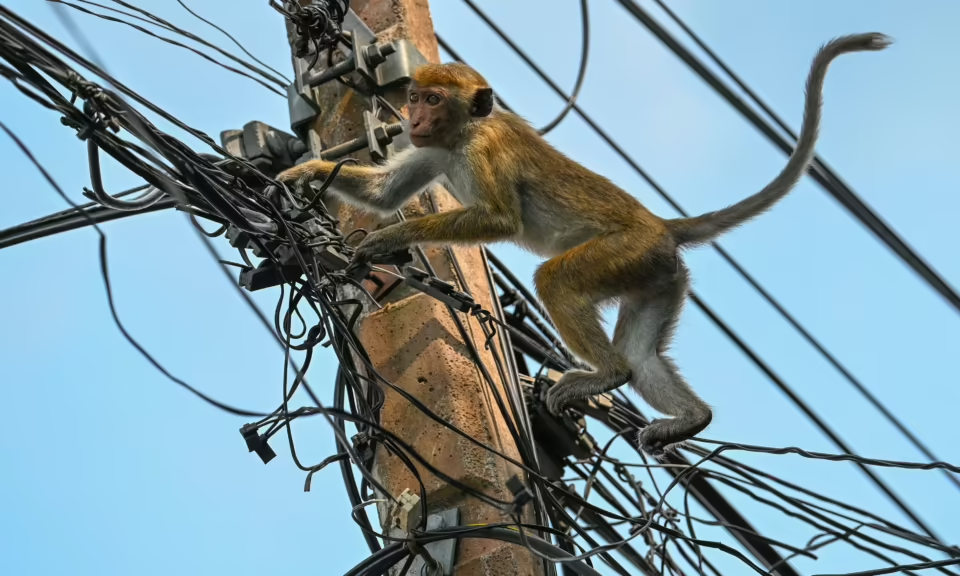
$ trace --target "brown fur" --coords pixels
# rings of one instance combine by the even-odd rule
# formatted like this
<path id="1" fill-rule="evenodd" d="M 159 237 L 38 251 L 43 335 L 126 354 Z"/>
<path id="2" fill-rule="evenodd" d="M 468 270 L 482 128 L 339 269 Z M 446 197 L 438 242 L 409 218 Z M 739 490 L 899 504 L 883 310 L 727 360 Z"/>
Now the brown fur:
<path id="1" fill-rule="evenodd" d="M 548 258 L 535 272 L 536 289 L 566 345 L 594 370 L 570 370 L 548 391 L 547 406 L 555 414 L 570 402 L 608 391 L 630 382 L 652 407 L 674 418 L 655 420 L 640 434 L 643 447 L 654 453 L 700 432 L 711 422 L 712 411 L 689 387 L 666 352 L 688 290 L 688 272 L 679 255 L 680 247 L 705 242 L 768 209 L 793 188 L 811 161 L 819 123 L 822 80 L 832 59 L 845 52 L 883 49 L 890 41 L 878 33 L 843 37 L 824 46 L 811 66 L 803 126 L 796 150 L 782 173 L 760 192 L 728 208 L 692 219 L 666 220 L 651 213 L 639 201 L 606 178 L 583 167 L 551 146 L 524 119 L 494 106 L 491 87 L 481 75 L 464 64 L 426 65 L 417 70 L 409 91 L 410 136 L 416 149 L 404 151 L 382 167 L 344 167 L 331 189 L 348 201 L 389 214 L 443 173 L 463 208 L 391 225 L 367 236 L 356 251 L 359 260 L 424 243 L 484 243 L 509 240 Z M 281 181 L 325 179 L 335 163 L 313 160 L 280 174 Z M 597 306 L 612 300 L 620 302 L 620 313 L 612 342 L 603 329 Z"/>

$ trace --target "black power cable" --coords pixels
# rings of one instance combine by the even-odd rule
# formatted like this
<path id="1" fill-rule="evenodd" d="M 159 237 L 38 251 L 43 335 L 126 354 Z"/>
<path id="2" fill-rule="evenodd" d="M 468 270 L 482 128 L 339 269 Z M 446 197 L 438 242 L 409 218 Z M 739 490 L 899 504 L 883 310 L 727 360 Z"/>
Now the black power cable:
<path id="1" fill-rule="evenodd" d="M 198 50 L 180 42 L 161 36 L 136 24 L 105 14 L 101 14 L 78 5 L 62 0 L 46 0 L 57 5 L 63 5 L 84 13 L 109 21 L 124 24 L 150 36 L 170 44 L 190 51 L 206 60 L 234 73 L 245 77 L 256 82 L 277 95 L 283 97 L 284 93 L 275 87 L 268 84 L 263 80 L 236 68 L 227 65 Z M 178 33 L 197 42 L 205 43 L 191 34 L 180 29 L 162 24 L 150 23 Z M 249 64 L 222 50 L 212 45 L 206 44 L 219 51 L 229 58 L 238 62 L 245 67 L 252 68 Z M 264 76 L 268 80 L 283 86 L 282 82 L 265 73 L 253 67 L 254 71 Z M 119 10 L 106 8 L 132 18 L 137 18 Z M 85 47 L 86 52 L 90 51 L 89 47 Z"/>
<path id="2" fill-rule="evenodd" d="M 265 63 L 252 54 L 249 50 L 232 35 L 222 28 L 209 20 L 199 15 L 193 10 L 182 0 L 177 0 L 180 5 L 188 12 L 196 18 L 207 24 L 222 33 L 228 38 L 237 46 L 249 57 L 268 70 L 274 73 L 286 83 L 288 84 L 292 82 L 283 74 Z"/>
<path id="3" fill-rule="evenodd" d="M 844 453 L 851 456 L 857 456 L 851 449 L 828 424 L 801 399 L 792 388 L 788 385 L 710 308 L 691 290 L 690 298 L 704 314 L 720 328 L 724 333 L 796 406 Z M 873 471 L 861 462 L 856 462 L 861 471 L 869 477 L 877 487 L 881 489 L 893 503 L 919 527 L 931 537 L 938 541 L 942 541 L 911 508 Z"/>
<path id="4" fill-rule="evenodd" d="M 540 135 L 546 135 L 562 122 L 562 121 L 575 105 L 584 81 L 589 59 L 590 29 L 590 24 L 588 10 L 588 0 L 580 0 L 582 28 L 582 39 L 581 58 L 577 77 L 574 88 L 564 107 L 555 119 L 538 131 Z"/>
<path id="5" fill-rule="evenodd" d="M 115 305 L 111 281 L 109 276 L 106 245 L 107 237 L 95 222 L 91 223 L 99 237 L 99 254 L 101 274 L 104 284 L 110 311 L 114 321 L 124 338 L 156 369 L 169 379 L 208 403 L 229 413 L 243 416 L 262 417 L 266 414 L 233 407 L 210 397 L 172 374 L 146 351 L 140 343 L 127 331 L 120 318 Z M 44 178 L 63 200 L 75 208 L 79 207 L 66 194 L 17 135 L 10 130 L 4 123 L 0 120 L 0 130 L 4 131 L 14 142 L 35 167 L 40 171 Z"/>
<path id="6" fill-rule="evenodd" d="M 839 449 L 849 454 L 854 454 L 842 439 L 784 382 L 772 372 L 753 350 L 737 337 L 732 330 L 691 292 L 692 299 L 704 312 L 771 380 L 774 384 L 784 392 Z M 495 33 L 532 69 L 561 97 L 566 97 L 562 89 L 540 69 L 538 65 L 488 16 L 470 0 L 463 0 L 472 10 Z M 574 104 L 573 109 L 613 148 L 662 196 L 682 214 L 687 215 L 671 197 L 648 176 L 642 168 L 627 156 L 625 152 Z M 930 536 L 938 539 L 932 531 L 902 499 L 874 473 L 861 465 L 863 471 L 899 508 Z M 744 270 L 737 264 L 737 270 Z M 764 290 L 761 294 L 770 295 Z"/>

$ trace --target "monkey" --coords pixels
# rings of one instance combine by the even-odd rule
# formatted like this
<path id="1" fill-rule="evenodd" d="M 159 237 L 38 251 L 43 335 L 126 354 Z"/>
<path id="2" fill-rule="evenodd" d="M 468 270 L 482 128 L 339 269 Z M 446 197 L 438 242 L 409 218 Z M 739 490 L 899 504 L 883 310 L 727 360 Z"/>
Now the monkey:
<path id="1" fill-rule="evenodd" d="M 812 162 L 820 125 L 824 79 L 830 63 L 843 53 L 884 50 L 893 40 L 880 32 L 842 36 L 823 45 L 814 57 L 808 74 L 801 130 L 795 149 L 781 172 L 760 191 L 728 207 L 689 218 L 665 219 L 655 215 L 625 190 L 554 149 L 525 119 L 497 105 L 491 85 L 476 71 L 463 63 L 425 64 L 415 70 L 406 95 L 411 145 L 380 166 L 343 166 L 329 190 L 349 204 L 389 216 L 443 175 L 461 208 L 403 221 L 370 233 L 356 248 L 355 262 L 422 244 L 471 245 L 509 241 L 546 259 L 534 272 L 535 289 L 565 345 L 582 361 L 581 368 L 567 371 L 546 393 L 547 410 L 556 415 L 569 403 L 614 390 L 627 383 L 654 409 L 669 418 L 654 419 L 638 434 L 641 449 L 655 455 L 702 432 L 712 422 L 713 410 L 693 390 L 667 353 L 689 291 L 689 273 L 680 251 L 705 244 L 772 208 L 795 187 Z M 329 177 L 335 162 L 310 160 L 279 173 L 278 180 L 300 186 Z M 599 308 L 608 303 L 620 304 L 612 339 L 605 332 Z"/>

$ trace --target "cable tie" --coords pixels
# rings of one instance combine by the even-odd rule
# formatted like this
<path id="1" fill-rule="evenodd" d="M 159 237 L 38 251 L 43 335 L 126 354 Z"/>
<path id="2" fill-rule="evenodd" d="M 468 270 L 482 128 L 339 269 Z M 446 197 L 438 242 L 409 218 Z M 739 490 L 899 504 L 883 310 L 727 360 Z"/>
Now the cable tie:
<path id="1" fill-rule="evenodd" d="M 405 275 L 404 282 L 408 285 L 442 302 L 463 313 L 477 313 L 477 309 L 481 308 L 470 295 L 456 290 L 454 286 L 444 281 L 434 277 L 423 271 L 411 266 L 404 268 Z"/>
<path id="2" fill-rule="evenodd" d="M 514 497 L 513 508 L 516 511 L 520 510 L 524 505 L 531 501 L 534 497 L 529 489 L 517 475 L 514 475 L 506 481 L 506 486 L 511 492 Z"/>

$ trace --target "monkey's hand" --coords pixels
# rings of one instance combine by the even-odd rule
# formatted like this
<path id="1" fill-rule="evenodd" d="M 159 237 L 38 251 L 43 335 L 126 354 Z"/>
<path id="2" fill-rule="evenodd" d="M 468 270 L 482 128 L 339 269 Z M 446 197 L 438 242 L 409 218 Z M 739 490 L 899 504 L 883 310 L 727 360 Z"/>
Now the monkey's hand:
<path id="1" fill-rule="evenodd" d="M 297 193 L 309 200 L 313 200 L 314 192 L 309 185 L 311 181 L 324 179 L 331 173 L 335 163 L 319 160 L 310 160 L 286 170 L 277 175 L 276 179 L 282 183 L 290 184 Z"/>
<path id="2" fill-rule="evenodd" d="M 311 160 L 288 169 L 278 174 L 277 178 L 280 182 L 289 183 L 304 183 L 320 179 L 325 179 L 333 170 L 336 163 L 322 160 Z"/>
<path id="3" fill-rule="evenodd" d="M 370 262 L 374 257 L 395 253 L 407 247 L 406 243 L 401 241 L 398 235 L 393 233 L 390 226 L 368 234 L 360 244 L 356 248 L 354 253 L 353 262 L 357 264 Z"/>

